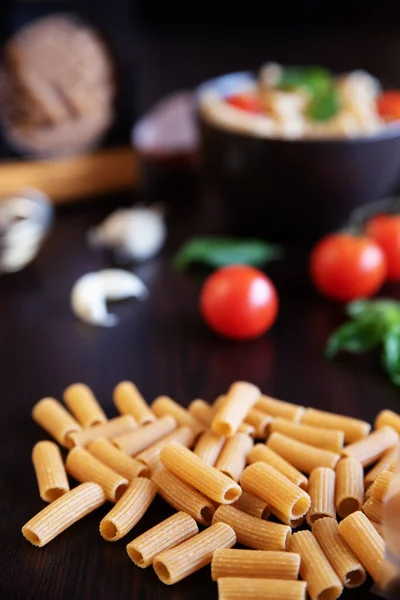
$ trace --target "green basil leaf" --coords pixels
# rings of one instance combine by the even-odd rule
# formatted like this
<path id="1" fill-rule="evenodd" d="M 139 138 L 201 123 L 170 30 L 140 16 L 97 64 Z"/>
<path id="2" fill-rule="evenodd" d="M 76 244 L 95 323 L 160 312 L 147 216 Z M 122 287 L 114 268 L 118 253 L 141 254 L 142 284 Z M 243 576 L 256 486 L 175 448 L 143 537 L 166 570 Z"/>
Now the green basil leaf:
<path id="1" fill-rule="evenodd" d="M 386 335 L 383 341 L 383 349 L 382 360 L 384 367 L 395 385 L 400 385 L 400 327 L 396 327 Z"/>
<path id="2" fill-rule="evenodd" d="M 360 320 L 380 321 L 383 327 L 387 329 L 400 324 L 400 302 L 388 299 L 380 299 L 378 300 L 362 300 L 353 302 L 347 306 L 347 313 L 355 319 Z"/>
<path id="3" fill-rule="evenodd" d="M 320 92 L 316 93 L 312 99 L 308 108 L 308 117 L 314 121 L 321 122 L 329 120 L 339 112 L 340 106 L 339 96 L 335 87 L 331 86 Z"/>
<path id="4" fill-rule="evenodd" d="M 333 79 L 331 73 L 326 69 L 316 66 L 310 67 L 287 67 L 283 68 L 281 77 L 278 83 L 277 87 L 283 90 L 291 90 L 300 88 L 304 88 L 313 96 L 323 93 L 327 89 L 332 86 Z"/>
<path id="5" fill-rule="evenodd" d="M 339 351 L 346 351 L 360 354 L 368 351 L 375 347 L 380 343 L 382 335 L 380 324 L 368 321 L 349 321 L 332 334 L 327 343 L 325 353 L 328 358 L 333 358 Z"/>
<path id="6" fill-rule="evenodd" d="M 283 257 L 283 250 L 280 246 L 268 244 L 267 242 L 256 239 L 247 239 L 212 236 L 204 236 L 195 238 L 186 243 L 179 251 L 175 257 L 173 262 L 177 268 L 184 269 L 193 263 L 202 263 L 212 267 L 217 268 L 234 264 L 244 264 L 256 266 L 260 266 L 269 261 Z"/>

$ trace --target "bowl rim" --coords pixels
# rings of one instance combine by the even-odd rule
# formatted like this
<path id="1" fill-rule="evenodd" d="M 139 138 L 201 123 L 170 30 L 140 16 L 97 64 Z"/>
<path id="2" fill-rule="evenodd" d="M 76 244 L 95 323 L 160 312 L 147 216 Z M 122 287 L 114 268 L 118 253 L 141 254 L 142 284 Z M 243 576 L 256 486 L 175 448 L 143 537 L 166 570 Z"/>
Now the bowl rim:
<path id="1" fill-rule="evenodd" d="M 362 135 L 354 135 L 350 137 L 338 136 L 324 136 L 312 138 L 308 137 L 291 138 L 260 136 L 253 135 L 245 132 L 233 130 L 219 126 L 216 122 L 209 121 L 202 116 L 200 110 L 198 110 L 200 117 L 207 125 L 225 133 L 252 139 L 263 140 L 276 143 L 305 144 L 317 144 L 328 143 L 333 145 L 344 144 L 349 145 L 359 143 L 369 143 L 380 142 L 400 138 L 400 120 L 391 123 L 377 131 Z M 240 85 L 250 84 L 256 82 L 256 76 L 255 71 L 248 70 L 228 73 L 211 78 L 203 82 L 196 87 L 194 94 L 197 107 L 200 105 L 201 96 L 208 91 L 225 89 L 233 90 L 229 93 L 234 93 Z M 230 94 L 226 92 L 222 95 L 227 96 Z"/>

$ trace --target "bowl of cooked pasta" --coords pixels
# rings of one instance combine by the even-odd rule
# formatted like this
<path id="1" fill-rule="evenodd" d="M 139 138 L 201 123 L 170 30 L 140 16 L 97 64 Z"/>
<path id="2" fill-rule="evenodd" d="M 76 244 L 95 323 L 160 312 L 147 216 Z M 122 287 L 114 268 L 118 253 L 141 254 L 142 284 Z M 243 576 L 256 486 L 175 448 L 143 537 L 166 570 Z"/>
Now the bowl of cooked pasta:
<path id="1" fill-rule="evenodd" d="M 249 72 L 234 73 L 215 78 L 202 84 L 196 94 L 205 176 L 225 204 L 226 210 L 240 230 L 282 240 L 313 240 L 322 234 L 343 224 L 351 211 L 363 204 L 377 200 L 395 192 L 400 181 L 400 90 L 384 91 L 376 78 L 362 70 L 336 75 L 321 67 L 286 67 L 270 62 L 256 74 Z"/>

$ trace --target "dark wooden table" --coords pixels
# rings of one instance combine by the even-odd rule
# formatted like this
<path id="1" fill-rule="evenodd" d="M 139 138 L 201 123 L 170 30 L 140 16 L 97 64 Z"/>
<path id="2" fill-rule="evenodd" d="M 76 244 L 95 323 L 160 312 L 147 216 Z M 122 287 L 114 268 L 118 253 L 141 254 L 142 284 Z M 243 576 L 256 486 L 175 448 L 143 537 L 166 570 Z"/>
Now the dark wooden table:
<path id="1" fill-rule="evenodd" d="M 266 268 L 277 286 L 281 302 L 280 316 L 272 331 L 259 340 L 236 344 L 216 337 L 202 323 L 196 305 L 205 272 L 179 273 L 171 269 L 170 258 L 181 242 L 194 233 L 223 232 L 227 225 L 211 198 L 206 203 L 196 189 L 178 188 L 169 215 L 169 240 L 163 255 L 133 270 L 149 285 L 150 299 L 142 304 L 132 299 L 114 307 L 122 322 L 114 329 L 93 329 L 78 322 L 71 313 L 69 301 L 70 288 L 81 274 L 112 265 L 107 253 L 88 250 L 84 232 L 122 202 L 129 203 L 133 198 L 113 198 L 61 210 L 53 229 L 36 261 L 21 273 L 0 277 L 0 599 L 7 600 L 122 600 L 126 599 L 175 600 L 217 598 L 216 585 L 210 581 L 209 567 L 170 589 L 159 582 L 151 568 L 143 571 L 134 567 L 125 553 L 125 543 L 172 512 L 161 500 L 157 500 L 132 533 L 116 544 L 104 542 L 98 532 L 99 522 L 110 506 L 104 506 L 41 549 L 34 548 L 20 535 L 21 526 L 45 505 L 39 498 L 30 455 L 35 442 L 47 436 L 30 418 L 31 406 L 46 394 L 60 398 L 64 388 L 72 382 L 83 381 L 92 387 L 110 417 L 115 414 L 111 399 L 112 388 L 122 379 L 133 379 L 148 400 L 165 393 L 185 405 L 198 396 L 211 401 L 237 379 L 253 381 L 267 393 L 286 400 L 372 420 L 383 406 L 400 411 L 400 393 L 381 375 L 377 357 L 357 360 L 352 356 L 329 363 L 322 355 L 328 334 L 344 318 L 341 309 L 318 297 L 309 284 L 304 251 L 290 249 L 284 261 Z M 381 76 L 399 82 L 398 37 L 377 35 L 373 45 L 368 35 L 361 40 L 345 33 L 334 38 L 324 34 L 303 37 L 249 36 L 246 43 L 239 43 L 234 34 L 223 45 L 220 36 L 209 33 L 206 47 L 188 35 L 146 38 L 139 41 L 136 60 L 140 85 L 137 91 L 137 104 L 141 110 L 162 94 L 227 70 L 254 67 L 267 58 L 293 63 L 320 62 L 338 70 L 363 66 Z M 357 600 L 372 598 L 366 586 L 359 590 L 344 593 L 343 598 Z M 388 291 L 395 296 L 400 290 L 395 288 Z"/>
<path id="2" fill-rule="evenodd" d="M 69 306 L 69 295 L 73 282 L 83 273 L 111 265 L 107 253 L 90 251 L 85 243 L 85 230 L 100 220 L 117 203 L 132 200 L 124 197 L 62 210 L 41 254 L 35 262 L 21 273 L 0 278 L 0 306 L 1 400 L 0 404 L 1 474 L 0 497 L 0 597 L 5 600 L 123 599 L 127 598 L 156 599 L 216 598 L 216 586 L 211 582 L 208 568 L 172 588 L 163 587 L 151 569 L 143 571 L 133 566 L 124 551 L 127 541 L 170 514 L 171 510 L 159 499 L 130 535 L 114 544 L 104 542 L 98 532 L 99 521 L 110 508 L 105 506 L 75 525 L 44 548 L 38 550 L 24 540 L 20 532 L 21 526 L 45 504 L 39 499 L 30 453 L 35 442 L 48 436 L 30 419 L 31 406 L 43 395 L 59 397 L 70 382 L 83 381 L 91 386 L 110 416 L 115 415 L 110 395 L 115 384 L 125 378 L 134 380 L 149 401 L 159 394 L 168 394 L 184 405 L 197 396 L 211 401 L 237 379 L 253 381 L 267 393 L 285 399 L 372 420 L 383 406 L 399 410 L 399 392 L 387 383 L 373 362 L 348 359 L 330 363 L 324 359 L 322 352 L 327 335 L 340 320 L 341 311 L 316 295 L 309 286 L 303 252 L 292 250 L 284 261 L 267 269 L 277 286 L 282 301 L 279 319 L 272 331 L 261 339 L 247 343 L 235 343 L 216 338 L 202 323 L 197 310 L 198 295 L 205 272 L 179 273 L 170 268 L 170 255 L 183 239 L 192 233 L 214 230 L 219 224 L 215 207 L 187 197 L 186 203 L 171 208 L 169 243 L 163 255 L 136 269 L 150 287 L 150 299 L 144 304 L 132 300 L 113 307 L 122 320 L 116 329 L 89 328 L 74 319 Z M 343 596 L 355 600 L 370 597 L 365 587 Z"/>

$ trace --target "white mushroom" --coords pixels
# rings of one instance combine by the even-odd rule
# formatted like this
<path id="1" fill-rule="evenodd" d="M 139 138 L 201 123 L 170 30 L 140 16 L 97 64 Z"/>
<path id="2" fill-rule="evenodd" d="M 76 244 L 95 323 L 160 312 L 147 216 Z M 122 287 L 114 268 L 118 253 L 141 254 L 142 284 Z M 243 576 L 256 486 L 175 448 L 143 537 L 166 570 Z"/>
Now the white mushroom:
<path id="1" fill-rule="evenodd" d="M 79 278 L 74 285 L 71 292 L 71 306 L 74 313 L 77 317 L 88 324 L 108 327 L 115 326 L 118 322 L 118 316 L 108 313 L 106 303 L 107 300 L 120 300 L 132 297 L 143 299 L 148 295 L 148 289 L 141 280 L 135 275 L 127 271 L 119 269 L 107 269 L 96 272 L 88 273 Z"/>
<path id="2" fill-rule="evenodd" d="M 166 229 L 163 211 L 159 208 L 148 208 L 141 207 L 132 209 L 119 209 L 110 215 L 97 227 L 89 231 L 88 238 L 89 244 L 95 247 L 100 246 L 110 247 L 120 252 L 127 258 L 139 261 L 143 261 L 151 258 L 158 253 L 164 243 L 166 236 Z"/>

